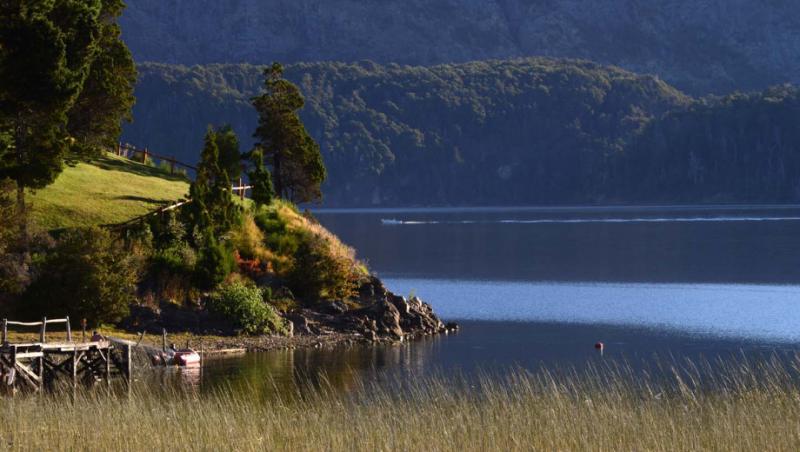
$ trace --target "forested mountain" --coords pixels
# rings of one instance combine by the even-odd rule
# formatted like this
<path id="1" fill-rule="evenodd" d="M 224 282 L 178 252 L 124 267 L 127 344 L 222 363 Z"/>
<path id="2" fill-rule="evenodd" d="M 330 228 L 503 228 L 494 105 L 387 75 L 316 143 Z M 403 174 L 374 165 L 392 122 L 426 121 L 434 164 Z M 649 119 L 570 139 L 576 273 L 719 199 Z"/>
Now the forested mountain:
<path id="1" fill-rule="evenodd" d="M 373 1 L 349 0 L 130 0 L 122 22 L 125 38 L 138 62 L 153 61 L 178 64 L 299 62 L 372 60 L 382 63 L 428 65 L 486 59 L 538 56 L 581 58 L 622 67 L 636 72 L 655 74 L 684 91 L 694 94 L 726 94 L 735 90 L 762 89 L 773 84 L 800 81 L 800 3 L 793 0 L 389 0 Z"/>
<path id="2" fill-rule="evenodd" d="M 623 169 L 615 179 L 617 196 L 627 201 L 712 202 L 796 202 L 800 200 L 800 93 L 796 88 L 782 86 L 769 89 L 761 93 L 738 94 L 695 102 L 691 108 L 667 114 L 662 119 L 653 122 L 628 147 L 618 160 Z"/>
<path id="3" fill-rule="evenodd" d="M 692 100 L 658 79 L 586 62 L 537 58 L 419 67 L 393 65 L 328 63 L 300 64 L 287 67 L 287 77 L 298 83 L 308 99 L 302 115 L 312 136 L 320 142 L 330 178 L 324 187 L 326 205 L 441 205 L 520 204 L 600 201 L 606 199 L 615 156 L 651 121 L 669 111 L 684 109 Z M 203 133 L 208 124 L 231 123 L 248 146 L 257 119 L 249 99 L 261 90 L 263 67 L 248 65 L 177 66 L 141 64 L 134 123 L 126 129 L 126 139 L 194 162 L 202 146 Z"/>

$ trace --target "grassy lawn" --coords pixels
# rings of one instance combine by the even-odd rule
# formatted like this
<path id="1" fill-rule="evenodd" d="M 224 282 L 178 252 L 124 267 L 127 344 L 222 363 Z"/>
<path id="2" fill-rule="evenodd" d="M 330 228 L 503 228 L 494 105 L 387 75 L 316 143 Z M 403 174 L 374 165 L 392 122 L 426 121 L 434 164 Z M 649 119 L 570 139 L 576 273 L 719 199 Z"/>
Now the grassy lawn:
<path id="1" fill-rule="evenodd" d="M 185 179 L 167 174 L 158 169 L 118 157 L 109 155 L 89 164 L 82 163 L 66 169 L 53 184 L 44 189 L 33 192 L 29 198 L 33 211 L 32 217 L 34 224 L 46 230 L 84 226 L 120 223 L 187 196 L 188 190 L 188 183 Z"/>

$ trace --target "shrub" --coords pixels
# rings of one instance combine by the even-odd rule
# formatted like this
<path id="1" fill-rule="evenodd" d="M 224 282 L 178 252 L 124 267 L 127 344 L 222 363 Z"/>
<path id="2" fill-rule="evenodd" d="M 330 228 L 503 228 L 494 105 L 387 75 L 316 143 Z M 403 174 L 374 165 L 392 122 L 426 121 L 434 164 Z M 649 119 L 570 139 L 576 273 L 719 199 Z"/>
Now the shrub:
<path id="1" fill-rule="evenodd" d="M 354 272 L 353 261 L 344 256 L 331 252 L 331 247 L 329 243 L 324 237 L 313 234 L 305 234 L 294 256 L 294 264 L 289 276 L 289 286 L 293 293 L 305 300 L 312 301 L 322 298 L 335 299 L 342 299 L 351 296 L 354 290 L 353 278 Z"/>
<path id="2" fill-rule="evenodd" d="M 239 281 L 222 284 L 209 298 L 208 303 L 209 310 L 236 324 L 237 328 L 248 334 L 261 334 L 269 332 L 284 333 L 285 327 L 282 320 L 275 310 L 265 302 L 265 292 L 251 284 Z"/>
<path id="3" fill-rule="evenodd" d="M 196 253 L 188 244 L 184 243 L 169 248 L 157 250 L 150 256 L 146 284 L 147 288 L 158 301 L 167 300 L 179 303 L 191 299 L 194 291 L 195 269 L 197 258 Z"/>
<path id="4" fill-rule="evenodd" d="M 265 246 L 264 242 L 265 238 L 264 233 L 257 225 L 253 217 L 250 213 L 246 213 L 243 217 L 242 223 L 233 229 L 231 236 L 231 242 L 242 258 L 247 259 L 256 259 L 264 261 L 268 261 L 272 259 L 273 255 Z"/>
<path id="5" fill-rule="evenodd" d="M 206 239 L 198 260 L 195 271 L 196 283 L 199 288 L 208 289 L 215 287 L 223 281 L 234 271 L 235 266 L 235 262 L 232 251 L 209 235 Z"/>
<path id="6" fill-rule="evenodd" d="M 14 296 L 19 295 L 27 284 L 28 274 L 28 267 L 24 254 L 17 247 L 20 225 L 24 218 L 19 218 L 12 195 L 15 185 L 9 180 L 0 180 L 0 307 Z"/>
<path id="7" fill-rule="evenodd" d="M 135 288 L 140 269 L 136 265 L 135 261 L 107 231 L 97 228 L 67 230 L 51 250 L 35 263 L 35 279 L 24 294 L 21 309 L 28 317 L 39 318 L 43 316 L 58 317 L 66 314 L 74 318 L 86 318 L 92 327 L 102 323 L 117 323 L 129 313 L 129 304 L 134 301 Z"/>

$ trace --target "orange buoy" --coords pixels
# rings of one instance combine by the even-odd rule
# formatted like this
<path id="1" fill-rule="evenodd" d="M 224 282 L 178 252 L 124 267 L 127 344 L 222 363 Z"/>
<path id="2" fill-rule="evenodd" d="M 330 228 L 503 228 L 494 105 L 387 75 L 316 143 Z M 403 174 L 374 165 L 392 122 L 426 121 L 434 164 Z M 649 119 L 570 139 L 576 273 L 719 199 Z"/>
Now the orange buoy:
<path id="1" fill-rule="evenodd" d="M 602 342 L 596 342 L 594 346 L 594 348 L 600 351 L 603 351 L 604 349 L 604 343 Z"/>

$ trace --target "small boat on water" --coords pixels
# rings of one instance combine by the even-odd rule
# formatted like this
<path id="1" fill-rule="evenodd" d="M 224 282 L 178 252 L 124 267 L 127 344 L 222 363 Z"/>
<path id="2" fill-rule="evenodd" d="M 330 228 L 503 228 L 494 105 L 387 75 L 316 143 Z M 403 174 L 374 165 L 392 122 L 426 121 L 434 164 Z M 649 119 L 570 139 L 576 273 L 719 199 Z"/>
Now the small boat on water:
<path id="1" fill-rule="evenodd" d="M 178 349 L 171 345 L 171 346 L 150 356 L 153 365 L 158 366 L 196 366 L 201 364 L 201 357 L 198 352 L 190 348 Z"/>
<path id="2" fill-rule="evenodd" d="M 200 354 L 193 350 L 189 349 L 185 349 L 174 352 L 172 360 L 173 365 L 186 366 L 199 365 L 201 360 Z"/>

